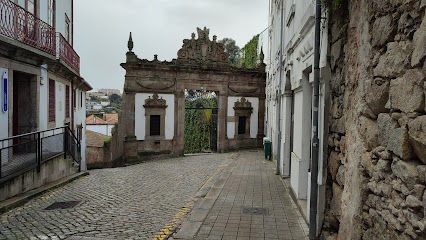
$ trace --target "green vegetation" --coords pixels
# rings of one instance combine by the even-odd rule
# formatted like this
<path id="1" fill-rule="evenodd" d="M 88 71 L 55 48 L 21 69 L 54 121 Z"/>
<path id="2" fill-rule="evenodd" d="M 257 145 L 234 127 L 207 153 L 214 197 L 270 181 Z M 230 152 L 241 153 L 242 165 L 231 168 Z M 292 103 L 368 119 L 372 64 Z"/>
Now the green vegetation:
<path id="1" fill-rule="evenodd" d="M 200 108 L 198 109 L 185 109 L 185 120 L 184 139 L 185 153 L 196 153 L 204 151 L 210 149 L 210 133 L 211 125 L 212 109 L 200 109 L 203 108 L 217 108 L 217 102 L 216 98 L 199 98 L 195 100 L 188 100 L 184 103 L 186 108 Z"/>
<path id="2" fill-rule="evenodd" d="M 258 59 L 257 50 L 258 46 L 259 34 L 257 34 L 242 48 L 243 56 L 241 60 L 242 64 L 243 62 L 247 68 L 253 68 L 257 66 L 257 57 Z"/>
<path id="3" fill-rule="evenodd" d="M 104 142 L 104 147 L 109 147 L 111 141 L 111 137 L 108 137 Z"/>
<path id="4" fill-rule="evenodd" d="M 121 97 L 117 94 L 111 94 L 113 95 L 109 96 L 110 102 L 112 103 L 121 104 Z"/>

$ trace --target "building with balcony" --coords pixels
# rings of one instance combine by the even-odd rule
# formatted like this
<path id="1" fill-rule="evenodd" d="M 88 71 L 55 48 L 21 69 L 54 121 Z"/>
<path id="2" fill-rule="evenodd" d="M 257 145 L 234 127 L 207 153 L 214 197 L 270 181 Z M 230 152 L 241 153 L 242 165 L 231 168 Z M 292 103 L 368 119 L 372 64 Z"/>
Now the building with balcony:
<path id="1" fill-rule="evenodd" d="M 278 160 L 278 171 L 290 184 L 293 196 L 304 214 L 306 221 L 309 217 L 310 184 L 311 180 L 310 168 L 312 159 L 311 155 L 313 86 L 314 76 L 314 50 L 315 2 L 310 0 L 287 0 L 275 1 L 271 0 L 269 18 L 269 49 L 270 63 L 267 67 L 266 106 L 266 135 L 272 142 L 273 158 Z M 321 72 L 318 133 L 319 137 L 319 169 L 318 180 L 319 190 L 317 223 L 320 230 L 324 217 L 326 171 L 324 162 L 327 158 L 327 143 L 323 142 L 327 138 L 329 101 L 325 96 L 328 88 L 326 72 L 329 67 L 327 61 L 327 28 L 323 25 L 321 36 L 321 50 L 320 68 Z M 325 20 L 322 24 L 327 24 Z"/>
<path id="2" fill-rule="evenodd" d="M 85 110 L 86 92 L 93 88 L 80 76 L 80 58 L 73 48 L 74 39 L 73 12 L 73 0 L 0 0 L 0 67 L 1 83 L 0 140 L 66 126 L 70 129 L 70 134 L 75 136 L 81 145 L 81 169 L 85 170 Z M 2 171 L 13 161 L 10 154 L 5 154 L 5 148 L 15 144 L 18 140 L 14 139 L 1 142 L 0 149 L 4 150 L 0 156 L 1 160 Z M 43 145 L 43 150 L 48 146 Z M 1 180 L 5 177 L 2 173 Z"/>

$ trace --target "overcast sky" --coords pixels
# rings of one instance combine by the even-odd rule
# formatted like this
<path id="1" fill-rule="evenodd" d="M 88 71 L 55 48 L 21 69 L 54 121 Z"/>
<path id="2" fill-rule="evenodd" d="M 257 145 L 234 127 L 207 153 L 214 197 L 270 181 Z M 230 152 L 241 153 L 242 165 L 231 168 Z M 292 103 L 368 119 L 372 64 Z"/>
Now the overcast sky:
<path id="1" fill-rule="evenodd" d="M 268 0 L 74 0 L 74 47 L 80 57 L 81 76 L 90 83 L 94 90 L 101 88 L 114 88 L 123 90 L 125 72 L 119 64 L 125 61 L 129 32 L 132 32 L 135 53 L 139 58 L 152 60 L 154 54 L 158 54 L 159 61 L 170 60 L 177 57 L 177 51 L 182 47 L 182 40 L 191 38 L 191 33 L 196 32 L 196 28 L 210 28 L 210 40 L 214 34 L 220 39 L 227 37 L 235 39 L 238 46 L 242 47 L 255 35 L 263 31 L 268 26 Z"/>

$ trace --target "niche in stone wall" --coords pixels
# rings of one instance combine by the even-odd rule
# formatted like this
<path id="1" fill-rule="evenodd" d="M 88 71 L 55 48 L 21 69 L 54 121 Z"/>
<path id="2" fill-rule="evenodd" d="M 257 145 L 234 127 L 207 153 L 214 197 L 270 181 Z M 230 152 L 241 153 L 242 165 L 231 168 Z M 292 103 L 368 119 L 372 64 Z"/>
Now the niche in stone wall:
<path id="1" fill-rule="evenodd" d="M 241 100 L 237 100 L 234 105 L 235 117 L 235 121 L 236 137 L 239 138 L 250 138 L 250 117 L 253 111 L 253 108 L 250 102 L 248 101 L 243 97 L 242 96 Z"/>
<path id="2" fill-rule="evenodd" d="M 167 107 L 166 102 L 163 98 L 159 98 L 158 94 L 154 92 L 152 99 L 150 95 L 145 101 L 145 103 L 143 106 L 145 109 L 146 127 L 145 136 L 145 140 L 165 140 L 165 121 L 166 109 Z"/>

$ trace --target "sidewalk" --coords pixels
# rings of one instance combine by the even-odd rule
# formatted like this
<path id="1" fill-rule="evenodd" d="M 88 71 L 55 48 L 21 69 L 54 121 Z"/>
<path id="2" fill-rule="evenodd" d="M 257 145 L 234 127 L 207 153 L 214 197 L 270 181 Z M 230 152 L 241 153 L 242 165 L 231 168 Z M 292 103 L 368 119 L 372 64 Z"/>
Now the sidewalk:
<path id="1" fill-rule="evenodd" d="M 207 195 L 196 204 L 189 217 L 182 224 L 172 239 L 307 239 L 308 233 L 308 228 L 304 220 L 290 196 L 280 177 L 275 175 L 275 167 L 273 163 L 264 159 L 262 150 L 251 150 L 235 153 L 218 178 L 214 180 Z"/>

